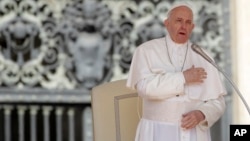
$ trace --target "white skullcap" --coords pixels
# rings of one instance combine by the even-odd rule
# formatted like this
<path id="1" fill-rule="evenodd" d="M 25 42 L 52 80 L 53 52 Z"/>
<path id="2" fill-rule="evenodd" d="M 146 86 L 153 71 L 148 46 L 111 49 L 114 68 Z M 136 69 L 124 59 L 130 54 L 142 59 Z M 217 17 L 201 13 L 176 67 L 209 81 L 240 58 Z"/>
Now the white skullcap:
<path id="1" fill-rule="evenodd" d="M 179 1 L 175 3 L 172 5 L 172 8 L 171 6 L 166 15 L 166 20 L 168 18 L 172 10 L 178 7 L 184 6 L 187 7 L 193 12 L 193 8 L 190 3 L 182 1 Z"/>

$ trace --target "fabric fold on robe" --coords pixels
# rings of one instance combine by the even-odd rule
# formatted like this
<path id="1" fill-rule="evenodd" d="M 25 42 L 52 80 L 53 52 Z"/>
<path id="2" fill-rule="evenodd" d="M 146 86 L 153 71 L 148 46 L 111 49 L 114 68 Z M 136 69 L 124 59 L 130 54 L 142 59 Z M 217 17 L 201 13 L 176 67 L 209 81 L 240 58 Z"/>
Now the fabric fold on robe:
<path id="1" fill-rule="evenodd" d="M 166 48 L 166 42 L 168 43 L 172 42 L 170 38 L 166 36 L 165 38 L 154 39 L 154 41 L 144 43 L 137 48 L 134 53 L 131 66 L 130 68 L 130 72 L 128 77 L 127 86 L 132 89 L 136 89 L 136 85 L 140 80 L 154 77 L 157 75 L 168 75 L 171 73 L 181 73 L 176 71 L 175 66 L 171 64 L 171 60 L 169 59 L 167 54 L 170 54 Z M 202 67 L 206 70 L 207 74 L 207 79 L 205 79 L 204 83 L 200 84 L 184 85 L 183 88 L 185 92 L 183 93 L 187 94 L 190 99 L 197 99 L 205 101 L 218 98 L 220 96 L 225 94 L 225 90 L 220 77 L 218 70 L 208 62 L 201 56 L 192 50 L 191 47 L 192 43 L 188 40 L 188 47 L 187 54 L 184 66 L 182 71 L 189 69 L 194 65 L 196 67 Z M 203 51 L 208 53 L 205 50 Z M 168 85 L 171 86 L 171 84 Z"/>

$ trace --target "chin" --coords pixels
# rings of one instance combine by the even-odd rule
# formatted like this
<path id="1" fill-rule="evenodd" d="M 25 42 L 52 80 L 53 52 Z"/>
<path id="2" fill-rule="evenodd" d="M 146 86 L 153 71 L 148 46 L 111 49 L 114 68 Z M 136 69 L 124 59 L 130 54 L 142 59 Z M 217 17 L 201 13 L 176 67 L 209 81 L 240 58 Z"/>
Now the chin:
<path id="1" fill-rule="evenodd" d="M 186 37 L 185 39 L 181 39 L 177 40 L 177 43 L 182 44 L 187 42 L 188 40 Z"/>

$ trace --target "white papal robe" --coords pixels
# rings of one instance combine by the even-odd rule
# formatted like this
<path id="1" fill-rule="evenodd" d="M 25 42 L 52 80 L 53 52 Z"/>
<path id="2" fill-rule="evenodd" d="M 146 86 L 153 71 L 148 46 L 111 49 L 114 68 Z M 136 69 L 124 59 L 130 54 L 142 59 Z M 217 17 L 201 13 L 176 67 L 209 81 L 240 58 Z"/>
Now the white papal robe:
<path id="1" fill-rule="evenodd" d="M 166 37 L 152 40 L 141 44 L 135 51 L 133 57 L 127 82 L 127 86 L 133 89 L 137 89 L 139 96 L 143 98 L 143 114 L 137 128 L 137 131 L 135 141 L 211 141 L 210 132 L 210 127 L 223 115 L 225 108 L 225 104 L 223 96 L 226 92 L 220 78 L 219 73 L 214 67 L 190 48 L 192 44 L 189 40 L 186 44 L 175 44 L 167 34 Z M 194 128 L 190 130 L 185 130 L 180 127 L 180 121 L 183 114 L 193 110 L 201 110 L 205 116 L 205 120 L 201 122 Z M 207 79 L 202 83 L 189 85 L 185 85 L 185 80 L 182 71 L 190 68 L 194 65 L 196 67 L 203 67 L 207 73 Z"/>

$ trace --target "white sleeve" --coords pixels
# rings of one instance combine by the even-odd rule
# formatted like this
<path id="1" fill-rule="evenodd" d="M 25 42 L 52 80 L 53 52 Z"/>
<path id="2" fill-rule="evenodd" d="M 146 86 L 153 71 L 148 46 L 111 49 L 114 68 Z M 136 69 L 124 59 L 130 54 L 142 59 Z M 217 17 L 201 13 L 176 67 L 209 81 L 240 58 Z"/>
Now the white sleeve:
<path id="1" fill-rule="evenodd" d="M 184 87 L 185 79 L 182 72 L 177 72 L 179 73 L 174 73 L 158 74 L 145 79 L 141 80 L 137 83 L 136 88 L 138 92 L 139 96 L 143 97 L 144 98 L 153 99 L 157 100 L 169 98 L 178 95 L 183 95 L 184 93 Z"/>
<path id="2" fill-rule="evenodd" d="M 225 110 L 225 101 L 223 96 L 220 96 L 219 98 L 211 100 L 209 100 L 206 102 L 205 102 L 198 107 L 198 110 L 202 111 L 205 116 L 205 120 L 200 123 L 199 126 L 202 130 L 207 130 L 220 118 L 223 114 Z"/>

